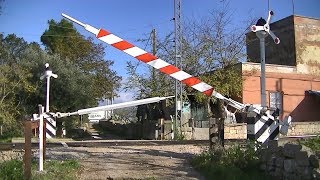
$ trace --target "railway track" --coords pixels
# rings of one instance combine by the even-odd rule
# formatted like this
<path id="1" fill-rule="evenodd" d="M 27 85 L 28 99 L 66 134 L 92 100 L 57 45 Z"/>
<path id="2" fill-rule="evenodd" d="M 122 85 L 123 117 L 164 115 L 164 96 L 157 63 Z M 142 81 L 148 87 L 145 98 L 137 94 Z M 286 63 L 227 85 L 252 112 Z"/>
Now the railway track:
<path id="1" fill-rule="evenodd" d="M 189 140 L 179 141 L 157 140 L 94 140 L 72 141 L 60 141 L 57 138 L 57 142 L 47 142 L 46 146 L 47 148 L 60 147 L 96 147 L 119 146 L 149 146 L 182 145 L 200 145 L 202 146 L 209 145 L 209 141 L 207 140 Z M 12 143 L 0 143 L 0 151 L 7 150 L 20 149 L 24 149 L 24 142 L 14 142 Z M 279 144 L 282 144 L 288 142 L 297 141 L 298 139 L 302 139 L 311 138 L 309 137 L 286 137 L 284 138 L 280 138 L 279 140 Z M 242 145 L 244 145 L 247 140 L 245 139 L 241 139 L 239 140 L 225 140 L 225 145 L 228 145 L 236 143 Z M 39 146 L 38 142 L 32 142 L 32 149 L 37 149 Z"/>
<path id="2" fill-rule="evenodd" d="M 48 148 L 57 147 L 61 147 L 65 146 L 70 147 L 97 147 L 118 146 L 154 146 L 175 145 L 204 145 L 209 144 L 208 140 L 199 140 L 177 141 L 172 141 L 150 140 L 86 140 L 84 141 L 70 141 L 66 142 L 62 141 L 58 142 L 47 142 L 46 147 Z M 3 150 L 23 149 L 24 147 L 24 142 L 15 142 L 13 143 L 0 143 L 0 151 Z M 36 142 L 32 142 L 32 149 L 37 149 L 40 145 Z"/>

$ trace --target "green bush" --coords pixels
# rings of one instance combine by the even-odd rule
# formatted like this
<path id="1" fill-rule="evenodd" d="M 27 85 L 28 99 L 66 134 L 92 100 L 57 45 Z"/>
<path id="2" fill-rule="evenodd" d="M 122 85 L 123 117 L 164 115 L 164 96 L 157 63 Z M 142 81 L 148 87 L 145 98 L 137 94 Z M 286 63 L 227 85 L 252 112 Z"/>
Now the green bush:
<path id="1" fill-rule="evenodd" d="M 224 179 L 228 180 L 243 179 L 257 179 L 258 176 L 260 180 L 261 179 L 269 179 L 263 173 L 259 171 L 259 158 L 258 153 L 260 149 L 256 145 L 252 143 L 248 143 L 246 147 L 242 148 L 238 145 L 234 145 L 227 149 L 219 149 L 211 151 L 207 151 L 197 156 L 192 159 L 191 164 L 198 170 L 208 179 Z"/>
<path id="2" fill-rule="evenodd" d="M 12 137 L 4 136 L 0 136 L 0 142 L 3 143 L 8 143 L 12 141 Z"/>
<path id="3" fill-rule="evenodd" d="M 304 145 L 308 147 L 313 151 L 316 152 L 320 152 L 320 136 L 318 136 L 314 138 L 304 139 L 306 140 L 301 140 L 298 142 L 302 145 Z"/>
<path id="4" fill-rule="evenodd" d="M 9 160 L 11 161 L 6 161 L 0 164 L 0 179 L 7 180 L 18 180 L 23 179 L 23 162 L 19 160 Z"/>

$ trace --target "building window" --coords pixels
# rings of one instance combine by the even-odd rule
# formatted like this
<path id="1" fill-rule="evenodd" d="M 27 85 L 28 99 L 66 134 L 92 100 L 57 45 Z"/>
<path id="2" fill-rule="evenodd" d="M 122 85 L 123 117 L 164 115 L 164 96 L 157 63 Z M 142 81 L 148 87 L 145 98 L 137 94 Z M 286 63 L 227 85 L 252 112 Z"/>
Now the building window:
<path id="1" fill-rule="evenodd" d="M 269 97 L 269 106 L 272 113 L 276 113 L 276 116 L 278 116 L 282 113 L 283 105 L 283 96 L 282 92 L 277 91 L 275 92 L 270 92 Z"/>

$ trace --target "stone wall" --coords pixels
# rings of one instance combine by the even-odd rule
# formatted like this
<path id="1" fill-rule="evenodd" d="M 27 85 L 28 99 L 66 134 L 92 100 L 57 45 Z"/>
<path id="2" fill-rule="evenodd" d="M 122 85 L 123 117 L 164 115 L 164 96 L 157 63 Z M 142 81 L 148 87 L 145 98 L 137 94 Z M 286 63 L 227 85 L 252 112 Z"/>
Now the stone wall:
<path id="1" fill-rule="evenodd" d="M 224 129 L 224 138 L 227 139 L 246 139 L 247 137 L 247 124 L 245 123 L 236 123 L 234 124 L 225 124 Z"/>
<path id="2" fill-rule="evenodd" d="M 320 135 L 320 122 L 293 122 L 290 127 L 286 136 L 294 136 L 313 135 Z M 246 139 L 247 137 L 247 124 L 245 123 L 238 123 L 234 124 L 225 124 L 224 135 L 225 139 Z M 280 135 L 280 137 L 285 137 L 284 135 Z"/>
<path id="3" fill-rule="evenodd" d="M 247 124 L 245 123 L 236 123 L 234 124 L 225 124 L 224 131 L 224 138 L 227 139 L 246 139 L 247 137 Z M 182 128 L 182 131 L 185 139 L 202 140 L 209 140 L 209 128 L 196 128 L 192 129 L 191 127 L 184 127 L 186 128 Z"/>
<path id="4" fill-rule="evenodd" d="M 268 149 L 263 149 L 260 153 L 260 158 L 261 162 L 260 169 L 264 171 L 267 174 L 277 179 L 291 180 L 310 179 L 320 179 L 319 172 L 319 161 L 317 156 L 311 153 L 311 151 L 307 148 L 297 144 L 286 144 L 283 146 L 278 146 L 278 141 L 269 141 Z"/>
<path id="5" fill-rule="evenodd" d="M 320 36 L 319 31 L 320 33 L 320 19 L 303 17 L 304 16 L 294 16 L 294 20 L 295 38 L 294 36 L 295 42 L 296 58 L 297 70 L 302 73 L 307 73 L 311 74 L 320 75 L 320 61 L 319 57 L 320 55 L 320 39 L 319 41 Z"/>
<path id="6" fill-rule="evenodd" d="M 155 135 L 156 127 L 153 123 L 144 123 L 142 128 L 135 125 L 131 125 L 129 124 L 125 125 L 121 125 L 104 122 L 100 125 L 111 131 L 116 132 L 120 134 L 125 135 L 130 139 L 138 138 L 142 135 L 146 139 L 155 139 Z M 288 132 L 288 136 L 316 135 L 320 135 L 320 122 L 293 122 Z M 236 123 L 234 124 L 225 124 L 224 131 L 224 139 L 247 139 L 247 123 Z M 183 127 L 182 132 L 184 139 L 191 140 L 189 139 L 198 140 L 209 140 L 209 128 L 196 128 L 192 129 L 192 127 Z M 164 121 L 164 130 L 163 139 L 170 140 L 171 138 L 171 121 Z M 143 129 L 143 134 L 139 133 Z M 159 136 L 161 135 L 159 130 L 158 135 Z M 282 134 L 280 137 L 284 137 Z"/>
<path id="7" fill-rule="evenodd" d="M 320 122 L 293 122 L 291 126 L 288 131 L 288 135 L 286 136 L 293 136 L 310 135 L 319 135 L 320 133 Z"/>

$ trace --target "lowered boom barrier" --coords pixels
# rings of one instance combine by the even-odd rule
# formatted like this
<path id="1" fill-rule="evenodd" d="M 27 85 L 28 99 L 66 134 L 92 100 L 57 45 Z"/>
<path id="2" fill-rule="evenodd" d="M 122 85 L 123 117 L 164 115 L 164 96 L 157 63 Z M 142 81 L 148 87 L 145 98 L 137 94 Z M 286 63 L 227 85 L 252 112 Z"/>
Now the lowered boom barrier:
<path id="1" fill-rule="evenodd" d="M 247 137 L 250 139 L 256 140 L 263 143 L 270 139 L 278 139 L 279 133 L 286 134 L 291 121 L 290 117 L 281 122 L 270 115 L 269 111 L 265 111 L 262 107 L 255 107 L 251 105 L 247 105 L 233 100 L 225 97 L 221 94 L 215 91 L 213 87 L 197 78 L 189 74 L 170 64 L 148 52 L 130 43 L 106 30 L 102 29 L 98 29 L 88 24 L 83 23 L 63 13 L 62 16 L 83 27 L 88 31 L 95 35 L 97 39 L 98 39 L 135 58 L 159 70 L 163 73 L 168 75 L 180 81 L 184 84 L 193 88 L 201 92 L 209 97 L 213 96 L 222 100 L 231 106 L 243 112 L 247 112 L 249 116 L 247 131 Z M 80 114 L 82 112 L 79 111 L 68 115 Z M 280 125 L 282 128 L 278 129 Z"/>
<path id="2" fill-rule="evenodd" d="M 62 16 L 78 24 L 83 27 L 88 31 L 94 34 L 98 39 L 135 58 L 155 68 L 168 75 L 197 90 L 210 97 L 211 96 L 221 99 L 229 103 L 229 105 L 235 108 L 240 110 L 244 110 L 245 105 L 227 98 L 215 91 L 213 87 L 193 76 L 189 74 L 170 64 L 148 52 L 144 51 L 143 49 L 139 48 L 106 30 L 102 29 L 98 29 L 90 25 L 81 22 L 63 13 Z"/>

